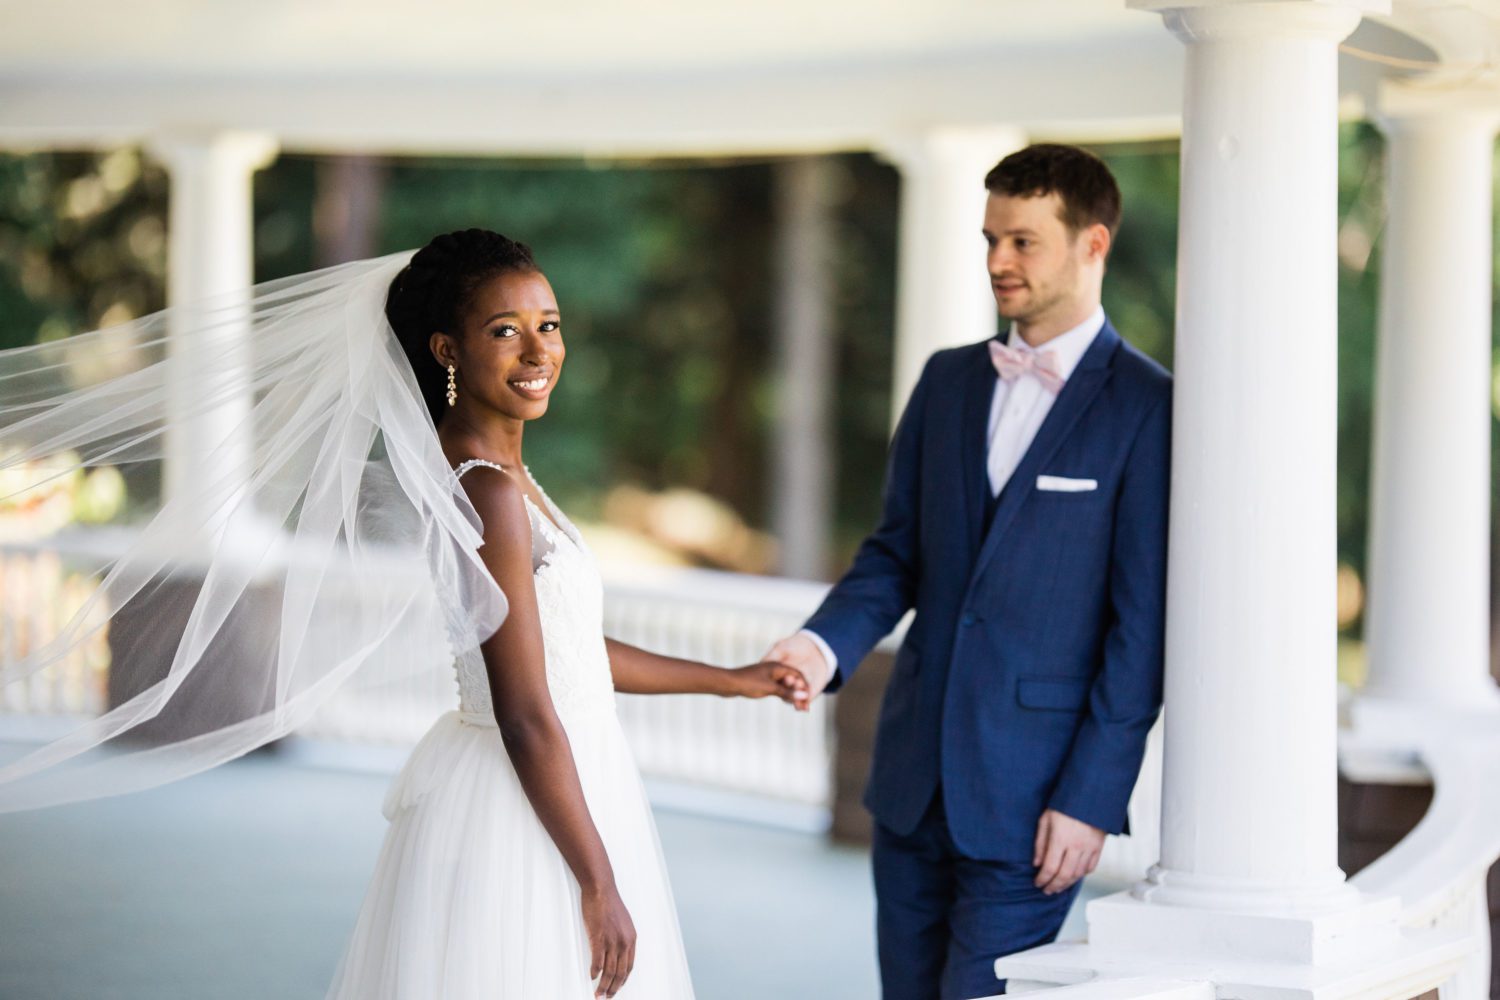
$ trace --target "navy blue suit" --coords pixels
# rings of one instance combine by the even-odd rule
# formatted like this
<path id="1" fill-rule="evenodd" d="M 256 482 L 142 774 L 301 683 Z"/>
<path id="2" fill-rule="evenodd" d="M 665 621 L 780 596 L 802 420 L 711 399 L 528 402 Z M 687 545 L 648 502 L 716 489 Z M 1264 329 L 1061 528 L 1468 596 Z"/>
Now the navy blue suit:
<path id="1" fill-rule="evenodd" d="M 962 881 L 964 865 L 1028 887 L 1039 815 L 1048 807 L 1112 833 L 1125 830 L 1127 805 L 1161 700 L 1171 393 L 1170 375 L 1127 343 L 1106 322 L 1075 368 L 997 500 L 990 502 L 986 469 L 987 425 L 996 376 L 985 342 L 939 352 L 929 360 L 901 419 L 891 449 L 881 522 L 806 627 L 825 639 L 839 661 L 833 691 L 911 607 L 917 610 L 884 695 L 866 804 L 877 821 L 876 870 L 881 916 L 882 973 L 888 999 L 940 995 L 916 988 L 947 962 L 987 968 L 996 956 L 1055 937 L 1067 903 L 1040 895 L 1019 909 L 986 907 L 984 897 L 1016 899 L 1009 882 L 950 895 L 948 926 L 919 930 L 943 895 L 910 858 L 947 856 L 942 879 Z M 1038 490 L 1038 475 L 1096 480 L 1098 488 L 1077 493 Z M 997 991 L 991 972 L 978 993 L 945 972 L 942 996 L 978 996 Z M 882 869 L 882 850 L 907 851 L 907 859 Z M 942 943 L 947 957 L 925 953 Z"/>

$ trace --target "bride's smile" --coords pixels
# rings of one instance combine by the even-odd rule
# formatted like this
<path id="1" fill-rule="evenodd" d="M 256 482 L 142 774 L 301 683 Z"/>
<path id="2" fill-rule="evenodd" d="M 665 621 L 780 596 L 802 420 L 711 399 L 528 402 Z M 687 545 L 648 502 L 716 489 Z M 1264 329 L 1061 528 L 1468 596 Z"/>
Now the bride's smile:
<path id="1" fill-rule="evenodd" d="M 464 424 L 484 423 L 496 414 L 522 423 L 544 416 L 566 353 L 556 299 L 547 278 L 537 270 L 505 271 L 475 287 L 469 307 L 461 312 L 457 337 L 442 332 L 433 335 L 435 353 L 456 367 L 456 415 Z"/>
<path id="2" fill-rule="evenodd" d="M 536 376 L 513 378 L 508 381 L 509 385 L 520 394 L 529 399 L 542 399 L 547 395 L 551 385 L 551 372 L 544 372 Z"/>

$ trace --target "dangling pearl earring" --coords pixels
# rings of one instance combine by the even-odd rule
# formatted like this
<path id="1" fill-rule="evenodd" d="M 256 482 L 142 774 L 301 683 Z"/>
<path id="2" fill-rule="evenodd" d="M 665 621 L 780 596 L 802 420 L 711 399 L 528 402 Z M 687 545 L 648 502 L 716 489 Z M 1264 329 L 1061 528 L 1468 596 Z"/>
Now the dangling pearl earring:
<path id="1" fill-rule="evenodd" d="M 456 405 L 457 396 L 455 375 L 456 377 L 456 366 L 449 364 L 447 368 L 448 377 L 446 397 L 448 406 L 452 407 Z"/>

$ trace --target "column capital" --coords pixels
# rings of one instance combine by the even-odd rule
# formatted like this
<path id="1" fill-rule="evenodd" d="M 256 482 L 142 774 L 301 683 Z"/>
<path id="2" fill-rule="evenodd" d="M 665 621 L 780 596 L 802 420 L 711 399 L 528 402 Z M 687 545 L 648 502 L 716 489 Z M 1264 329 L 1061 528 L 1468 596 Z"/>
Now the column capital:
<path id="1" fill-rule="evenodd" d="M 1386 80 L 1380 85 L 1374 119 L 1384 133 L 1390 134 L 1434 128 L 1478 129 L 1494 134 L 1500 127 L 1500 87 L 1489 85 L 1448 83 L 1435 76 L 1408 80 Z"/>
<path id="2" fill-rule="evenodd" d="M 1126 0 L 1129 8 L 1161 14 L 1168 27 L 1187 44 L 1235 39 L 1280 38 L 1304 38 L 1341 41 L 1353 31 L 1364 15 L 1389 13 L 1390 0 L 1218 0 Z"/>
<path id="3" fill-rule="evenodd" d="M 269 165 L 281 151 L 277 139 L 270 133 L 255 131 L 204 128 L 200 129 L 176 129 L 156 134 L 145 142 L 146 149 L 170 169 L 181 168 L 192 162 L 210 158 L 222 165 L 232 166 L 249 174 Z"/>
<path id="4" fill-rule="evenodd" d="M 982 179 L 984 171 L 1006 155 L 1027 146 L 1027 137 L 1020 128 L 1010 125 L 989 125 L 985 126 L 941 126 L 909 130 L 883 137 L 873 151 L 903 173 L 919 172 L 947 164 L 971 173 L 976 169 L 981 171 L 975 179 L 976 184 Z"/>

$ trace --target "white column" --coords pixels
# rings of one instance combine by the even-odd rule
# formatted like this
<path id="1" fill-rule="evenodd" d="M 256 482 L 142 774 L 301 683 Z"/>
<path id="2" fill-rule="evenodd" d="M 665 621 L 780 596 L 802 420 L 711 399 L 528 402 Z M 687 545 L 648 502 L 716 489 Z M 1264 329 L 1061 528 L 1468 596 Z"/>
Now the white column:
<path id="1" fill-rule="evenodd" d="M 772 510 L 780 552 L 778 569 L 783 576 L 819 580 L 827 573 L 833 504 L 833 427 L 831 402 L 834 383 L 833 331 L 834 313 L 833 237 L 830 205 L 832 164 L 825 158 L 803 157 L 776 166 L 777 259 L 776 390 L 776 445 L 774 454 Z"/>
<path id="2" fill-rule="evenodd" d="M 1182 157 L 1171 524 L 1168 571 L 1166 728 L 1161 861 L 1136 889 L 1089 903 L 1087 944 L 1043 946 L 996 962 L 1012 988 L 1155 975 L 1212 983 L 1216 996 L 1330 1000 L 1417 995 L 1452 974 L 1453 939 L 1402 930 L 1399 897 L 1364 895 L 1345 881 L 1336 864 L 1335 536 L 1336 312 L 1336 45 L 1360 20 L 1356 2 L 1209 0 L 1190 10 L 1159 0 L 1136 0 L 1135 5 L 1161 11 L 1187 47 Z"/>
<path id="3" fill-rule="evenodd" d="M 1316 2 L 1231 3 L 1187 9 L 1147 0 L 1187 46 L 1181 177 L 1173 467 L 1167 620 L 1166 731 L 1161 862 L 1139 894 L 1151 900 L 1228 908 L 1331 904 L 1347 892 L 1336 860 L 1335 489 L 1337 299 L 1336 295 L 1337 45 L 1361 20 L 1354 6 Z"/>
<path id="4" fill-rule="evenodd" d="M 1366 637 L 1371 661 L 1364 696 L 1459 709 L 1500 708 L 1500 698 L 1489 672 L 1489 614 L 1492 243 L 1492 162 L 1500 111 L 1442 89 L 1395 85 L 1381 91 L 1381 124 L 1387 136 L 1387 218 L 1382 264 Z"/>
<path id="5" fill-rule="evenodd" d="M 1089 907 L 1089 954 L 1198 963 L 1238 962 L 1238 984 L 1288 985 L 1298 967 L 1370 963 L 1399 941 L 1397 900 L 1365 900 L 1337 866 L 1336 753 L 1336 405 L 1337 45 L 1361 20 L 1355 2 L 1209 0 L 1192 8 L 1157 0 L 1138 0 L 1133 6 L 1159 11 L 1187 48 L 1182 146 L 1171 511 L 1168 569 L 1164 769 L 1160 861 L 1131 893 L 1099 899 Z M 1008 966 L 1025 980 L 1025 962 L 1019 958 Z"/>
<path id="6" fill-rule="evenodd" d="M 987 194 L 983 177 L 1004 156 L 1025 146 L 1025 135 L 1011 127 L 938 128 L 910 134 L 889 142 L 879 150 L 899 169 L 902 179 L 898 261 L 897 324 L 893 397 L 893 423 L 901 411 L 928 357 L 936 350 L 987 339 L 996 333 L 997 311 L 985 268 L 985 247 L 981 233 Z"/>
<path id="7" fill-rule="evenodd" d="M 272 138 L 258 133 L 216 132 L 163 136 L 150 146 L 169 171 L 168 300 L 174 308 L 217 298 L 248 288 L 253 282 L 252 186 L 253 172 L 271 162 L 278 148 Z M 201 364 L 206 356 L 253 350 L 245 340 L 246 329 L 229 318 L 206 332 L 203 312 L 181 313 L 169 334 L 169 358 L 176 367 L 169 402 L 174 415 L 167 441 L 164 492 L 167 500 L 181 495 L 186 481 L 223 480 L 230 486 L 236 471 L 246 467 L 254 442 L 248 419 L 253 401 L 248 391 L 238 396 L 202 379 Z M 202 342 L 189 343 L 182 331 L 193 328 Z M 204 401 L 212 393 L 216 403 L 204 412 Z"/>

